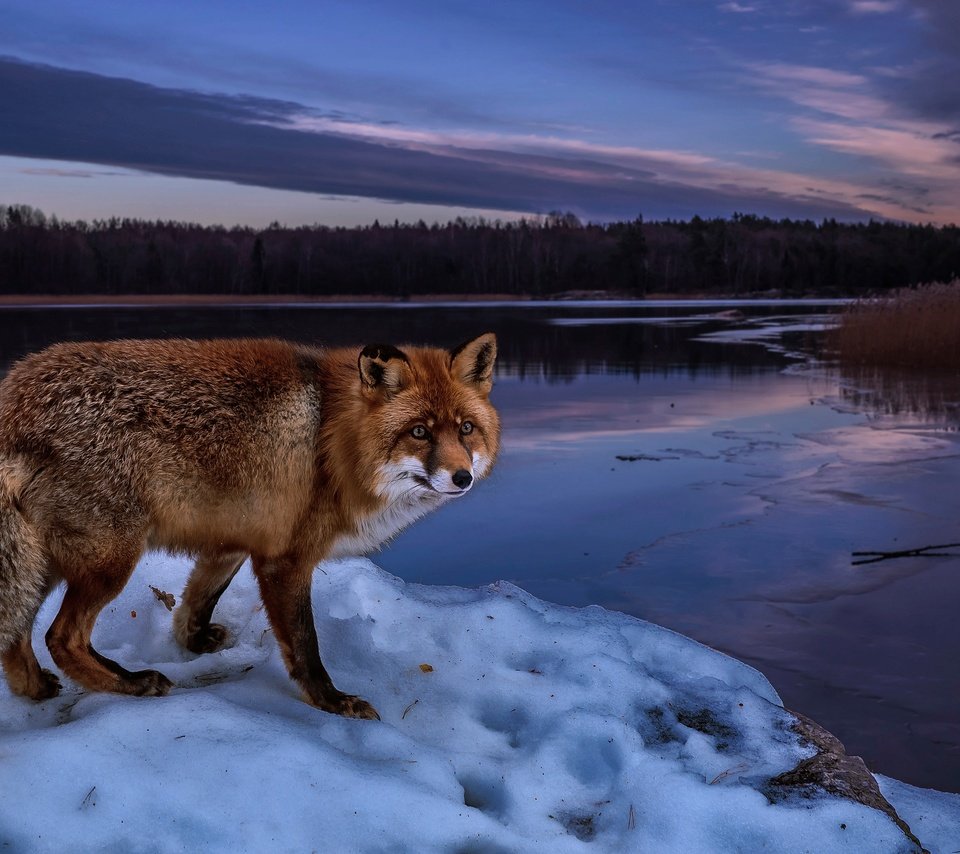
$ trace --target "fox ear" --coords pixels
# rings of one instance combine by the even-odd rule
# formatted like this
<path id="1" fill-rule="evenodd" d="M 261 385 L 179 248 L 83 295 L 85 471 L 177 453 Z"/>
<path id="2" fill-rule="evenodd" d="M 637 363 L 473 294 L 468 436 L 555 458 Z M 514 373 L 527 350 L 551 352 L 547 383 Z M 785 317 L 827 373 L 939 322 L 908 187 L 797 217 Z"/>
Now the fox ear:
<path id="1" fill-rule="evenodd" d="M 401 390 L 410 381 L 410 368 L 407 356 L 401 350 L 391 345 L 375 344 L 366 346 L 361 352 L 358 358 L 358 365 L 361 382 L 364 389 L 372 391 L 381 391 L 392 394 Z"/>
<path id="2" fill-rule="evenodd" d="M 497 352 L 496 336 L 492 333 L 486 333 L 459 346 L 451 352 L 450 370 L 454 377 L 465 384 L 477 386 L 482 393 L 489 394 L 493 383 L 493 369 Z"/>

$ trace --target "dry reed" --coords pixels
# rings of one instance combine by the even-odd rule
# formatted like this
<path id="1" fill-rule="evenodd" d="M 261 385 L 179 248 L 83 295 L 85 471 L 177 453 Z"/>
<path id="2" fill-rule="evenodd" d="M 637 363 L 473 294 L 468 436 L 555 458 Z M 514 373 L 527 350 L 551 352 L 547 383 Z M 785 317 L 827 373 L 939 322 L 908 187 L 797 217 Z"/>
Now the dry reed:
<path id="1" fill-rule="evenodd" d="M 934 284 L 895 291 L 890 297 L 855 302 L 842 314 L 838 325 L 828 336 L 828 345 L 838 356 L 842 364 L 853 365 L 905 367 L 954 373 L 960 372 L 960 279 L 948 284 Z"/>

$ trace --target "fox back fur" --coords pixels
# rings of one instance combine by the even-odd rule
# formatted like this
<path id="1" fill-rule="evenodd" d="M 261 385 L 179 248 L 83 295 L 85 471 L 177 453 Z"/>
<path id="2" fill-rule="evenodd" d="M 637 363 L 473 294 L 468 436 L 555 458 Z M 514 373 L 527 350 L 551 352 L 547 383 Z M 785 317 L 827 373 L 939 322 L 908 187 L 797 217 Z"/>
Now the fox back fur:
<path id="1" fill-rule="evenodd" d="M 177 640 L 194 652 L 214 651 L 226 638 L 226 628 L 211 622 L 212 610 L 243 561 L 250 557 L 270 622 L 288 668 L 308 702 L 328 711 L 355 717 L 378 717 L 369 702 L 336 690 L 320 659 L 310 600 L 312 569 L 324 558 L 370 552 L 427 512 L 463 495 L 493 466 L 499 446 L 499 419 L 489 400 L 497 340 L 487 333 L 452 350 L 374 345 L 365 348 L 323 350 L 275 340 L 131 341 L 55 345 L 16 364 L 0 385 L 0 654 L 11 690 L 39 700 L 58 692 L 59 678 L 39 666 L 31 645 L 32 624 L 43 599 L 61 580 L 67 584 L 63 605 L 45 637 L 53 659 L 66 674 L 89 689 L 144 695 L 165 694 L 172 683 L 155 670 L 131 673 L 94 650 L 89 639 L 98 613 L 123 587 L 143 552 L 154 547 L 197 557 L 173 622 Z"/>

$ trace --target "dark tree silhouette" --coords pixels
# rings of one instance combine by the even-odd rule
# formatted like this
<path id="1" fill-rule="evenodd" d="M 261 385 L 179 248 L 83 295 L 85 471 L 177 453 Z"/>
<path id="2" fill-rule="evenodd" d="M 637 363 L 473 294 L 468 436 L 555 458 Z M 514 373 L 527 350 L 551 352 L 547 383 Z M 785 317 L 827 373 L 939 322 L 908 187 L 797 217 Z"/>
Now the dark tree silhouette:
<path id="1" fill-rule="evenodd" d="M 266 229 L 206 227 L 188 223 L 118 219 L 64 222 L 25 205 L 0 206 L 0 293 L 9 295 L 146 294 L 376 295 L 404 299 L 433 294 L 555 297 L 571 293 L 604 291 L 625 296 L 715 294 L 862 295 L 923 282 L 952 280 L 960 271 L 960 228 L 878 222 L 844 224 L 834 221 L 776 220 L 738 212 L 728 219 L 646 222 L 641 215 L 629 222 L 584 225 L 574 214 L 560 212 L 510 223 L 460 218 L 444 225 L 394 223 L 347 229 L 322 226 L 288 228 L 275 223 Z"/>

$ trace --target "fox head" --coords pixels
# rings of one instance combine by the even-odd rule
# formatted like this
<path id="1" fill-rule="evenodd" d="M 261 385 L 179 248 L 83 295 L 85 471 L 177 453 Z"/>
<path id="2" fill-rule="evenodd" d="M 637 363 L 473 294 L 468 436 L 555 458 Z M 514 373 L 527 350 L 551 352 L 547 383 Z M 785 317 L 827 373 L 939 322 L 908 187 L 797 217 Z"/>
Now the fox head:
<path id="1" fill-rule="evenodd" d="M 369 345 L 358 356 L 359 388 L 365 407 L 361 455 L 366 457 L 364 468 L 373 476 L 372 491 L 383 500 L 441 501 L 465 495 L 476 481 L 490 472 L 499 448 L 500 426 L 498 416 L 489 400 L 496 354 L 496 337 L 488 332 L 449 351 L 437 348 L 399 348 L 389 345 Z"/>

